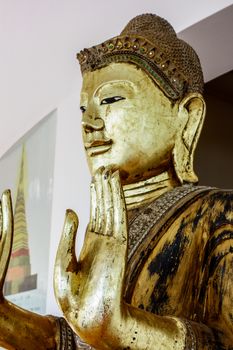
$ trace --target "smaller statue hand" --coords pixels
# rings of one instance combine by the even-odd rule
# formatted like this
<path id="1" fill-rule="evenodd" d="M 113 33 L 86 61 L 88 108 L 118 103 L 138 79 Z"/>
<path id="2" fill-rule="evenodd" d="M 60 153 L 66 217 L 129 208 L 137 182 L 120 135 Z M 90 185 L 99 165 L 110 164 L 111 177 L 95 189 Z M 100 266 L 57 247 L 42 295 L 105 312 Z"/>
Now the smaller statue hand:
<path id="1" fill-rule="evenodd" d="M 57 336 L 59 329 L 55 320 L 51 317 L 43 316 L 23 309 L 4 298 L 3 292 L 3 288 L 11 255 L 13 240 L 13 215 L 11 198 L 11 194 L 9 190 L 3 192 L 0 204 L 0 347 L 6 349 L 16 349 L 20 350 L 25 349 L 36 350 L 53 349 L 57 349 Z"/>
<path id="2" fill-rule="evenodd" d="M 13 240 L 13 217 L 11 197 L 10 191 L 8 190 L 3 192 L 0 204 L 0 303 L 3 299 L 3 287 L 7 271 L 11 253 Z"/>

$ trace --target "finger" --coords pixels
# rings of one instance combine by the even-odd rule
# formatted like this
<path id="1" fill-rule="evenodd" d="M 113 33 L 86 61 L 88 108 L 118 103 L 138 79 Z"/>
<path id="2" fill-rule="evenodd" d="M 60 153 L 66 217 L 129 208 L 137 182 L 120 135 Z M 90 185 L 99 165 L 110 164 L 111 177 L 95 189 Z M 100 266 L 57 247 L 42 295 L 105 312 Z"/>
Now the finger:
<path id="1" fill-rule="evenodd" d="M 113 234 L 113 208 L 112 193 L 110 183 L 110 179 L 112 174 L 110 169 L 106 168 L 103 172 L 102 179 L 103 188 L 104 206 L 104 227 L 103 234 L 105 235 L 109 235 L 109 236 Z"/>
<path id="2" fill-rule="evenodd" d="M 96 224 L 97 214 L 97 202 L 96 195 L 95 184 L 92 182 L 90 186 L 90 194 L 91 198 L 90 205 L 90 220 L 88 230 L 92 232 L 94 232 Z"/>
<path id="3" fill-rule="evenodd" d="M 2 206 L 0 201 L 0 241 L 1 243 L 2 233 Z M 1 254 L 1 248 L 0 250 L 0 256 Z"/>
<path id="4" fill-rule="evenodd" d="M 96 221 L 95 230 L 93 230 L 97 233 L 102 233 L 103 231 L 103 227 L 104 207 L 103 189 L 102 184 L 102 173 L 104 169 L 102 166 L 96 173 L 96 174 L 94 177 L 94 181 L 96 192 L 96 200 L 97 204 L 96 217 Z"/>
<path id="5" fill-rule="evenodd" d="M 2 193 L 1 209 L 0 213 L 1 217 L 1 240 L 2 242 L 1 247 L 6 249 L 10 242 L 13 238 L 13 216 L 11 199 L 11 195 L 10 190 L 7 190 Z M 2 252 L 0 252 L 1 257 L 2 256 Z"/>
<path id="6" fill-rule="evenodd" d="M 2 249 L 0 257 L 1 257 L 0 262 L 0 291 L 2 291 L 3 286 L 6 275 L 9 262 L 12 248 L 13 238 L 13 215 L 12 208 L 11 195 L 9 190 L 3 192 L 1 203 L 2 207 L 2 232 L 1 243 L 2 241 L 1 247 Z"/>
<path id="7" fill-rule="evenodd" d="M 120 179 L 119 171 L 116 171 L 112 176 L 111 180 L 111 184 L 113 201 L 113 205 L 114 235 L 115 237 L 123 241 L 123 242 L 127 240 L 127 216 L 125 200 L 123 191 Z"/>
<path id="8" fill-rule="evenodd" d="M 67 292 L 70 288 L 71 281 L 70 280 L 70 274 L 77 273 L 78 269 L 78 265 L 75 252 L 75 245 L 76 235 L 78 227 L 78 218 L 75 212 L 71 210 L 67 210 L 62 234 L 59 245 L 56 257 L 54 273 L 54 285 L 55 295 L 58 301 L 64 298 L 67 294 Z"/>

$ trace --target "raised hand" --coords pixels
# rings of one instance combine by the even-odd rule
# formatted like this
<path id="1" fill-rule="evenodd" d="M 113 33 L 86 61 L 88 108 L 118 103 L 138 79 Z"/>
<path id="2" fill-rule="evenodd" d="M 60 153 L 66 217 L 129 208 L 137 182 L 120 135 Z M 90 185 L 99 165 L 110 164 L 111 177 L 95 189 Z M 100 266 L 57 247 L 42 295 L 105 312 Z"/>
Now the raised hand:
<path id="1" fill-rule="evenodd" d="M 159 316 L 134 307 L 124 302 L 123 298 L 125 271 L 127 256 L 127 217 L 124 196 L 118 172 L 112 173 L 110 169 L 100 168 L 96 174 L 91 185 L 91 216 L 79 261 L 76 260 L 74 247 L 77 224 L 77 216 L 72 212 L 68 210 L 58 253 L 55 274 L 55 285 L 57 297 L 64 315 L 70 326 L 79 337 L 88 344 L 97 349 L 127 349 L 138 350 L 145 349 L 152 350 L 156 348 L 163 350 L 168 349 L 185 349 L 185 326 L 179 319 Z"/>
<path id="2" fill-rule="evenodd" d="M 110 169 L 101 168 L 97 172 L 91 185 L 91 212 L 90 219 L 82 251 L 78 263 L 76 259 L 74 246 L 78 220 L 76 215 L 71 211 L 67 211 L 63 232 L 58 251 L 55 270 L 55 293 L 62 310 L 70 325 L 75 331 L 79 335 L 86 341 L 90 341 L 90 327 L 93 335 L 93 329 L 100 327 L 109 312 L 112 313 L 113 309 L 118 310 L 121 303 L 127 248 L 127 217 L 123 191 L 121 185 L 119 172 L 112 173 Z"/>
<path id="3" fill-rule="evenodd" d="M 2 195 L 0 206 L 0 303 L 3 298 L 3 287 L 7 271 L 11 253 L 13 238 L 13 217 L 12 208 L 11 195 L 9 190 L 6 190 Z"/>

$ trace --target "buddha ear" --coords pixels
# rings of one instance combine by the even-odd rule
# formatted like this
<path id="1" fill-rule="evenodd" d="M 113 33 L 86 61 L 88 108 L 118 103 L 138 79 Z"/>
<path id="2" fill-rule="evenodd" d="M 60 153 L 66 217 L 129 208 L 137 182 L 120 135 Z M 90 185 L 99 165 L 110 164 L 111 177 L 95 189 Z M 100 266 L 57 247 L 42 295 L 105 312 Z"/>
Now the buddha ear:
<path id="1" fill-rule="evenodd" d="M 183 121 L 181 130 L 177 135 L 174 148 L 172 153 L 173 157 L 173 163 L 176 174 L 181 184 L 184 182 L 192 183 L 196 183 L 198 180 L 193 168 L 193 164 L 194 152 L 199 138 L 203 123 L 206 109 L 205 102 L 201 94 L 195 93 L 191 93 L 186 95 L 179 104 L 178 114 L 178 118 Z"/>

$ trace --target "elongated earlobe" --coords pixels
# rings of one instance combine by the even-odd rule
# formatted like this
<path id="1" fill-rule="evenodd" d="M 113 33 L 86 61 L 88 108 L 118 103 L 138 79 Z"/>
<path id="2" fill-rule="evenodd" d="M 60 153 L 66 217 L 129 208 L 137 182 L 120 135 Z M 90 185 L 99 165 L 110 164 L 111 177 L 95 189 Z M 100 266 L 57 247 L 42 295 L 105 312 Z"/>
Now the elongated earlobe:
<path id="1" fill-rule="evenodd" d="M 196 147 L 200 134 L 202 127 L 205 115 L 205 103 L 203 98 L 201 94 L 195 93 L 190 93 L 179 103 L 178 117 L 182 119 L 187 120 L 182 129 L 180 133 L 178 133 L 172 153 L 175 172 L 181 184 L 185 182 L 188 183 L 194 183 L 198 182 L 198 178 L 195 173 L 193 166 L 194 154 Z"/>

